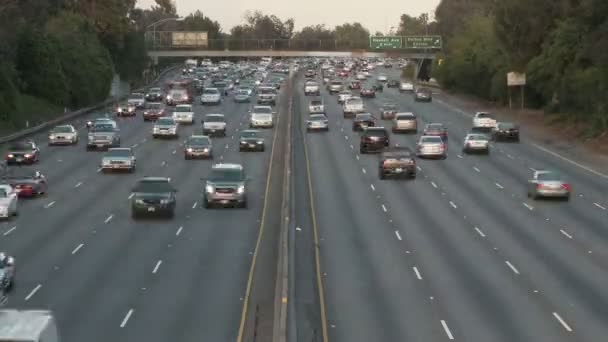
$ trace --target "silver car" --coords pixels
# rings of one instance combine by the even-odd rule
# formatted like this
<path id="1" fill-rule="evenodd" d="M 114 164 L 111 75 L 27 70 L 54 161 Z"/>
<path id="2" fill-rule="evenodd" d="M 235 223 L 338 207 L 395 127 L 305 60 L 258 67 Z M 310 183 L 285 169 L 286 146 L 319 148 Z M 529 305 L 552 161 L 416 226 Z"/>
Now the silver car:
<path id="1" fill-rule="evenodd" d="M 274 125 L 273 120 L 273 116 L 274 112 L 270 106 L 255 106 L 251 113 L 250 122 L 250 128 L 272 128 Z"/>
<path id="2" fill-rule="evenodd" d="M 137 108 L 144 108 L 145 104 L 145 94 L 141 93 L 132 93 L 128 98 L 127 100 L 128 104 L 135 106 Z"/>
<path id="3" fill-rule="evenodd" d="M 169 117 L 160 117 L 155 123 L 153 127 L 153 138 L 165 137 L 174 138 L 178 138 L 178 124 L 173 118 Z"/>
<path id="4" fill-rule="evenodd" d="M 136 159 L 134 154 L 131 148 L 111 148 L 106 152 L 102 158 L 101 163 L 102 172 L 107 173 L 105 172 L 120 171 L 125 170 L 129 172 L 134 172 L 136 167 Z"/>
<path id="5" fill-rule="evenodd" d="M 313 114 L 309 116 L 309 117 L 306 121 L 306 127 L 307 131 L 312 131 L 319 130 L 328 131 L 329 129 L 329 122 L 327 116 L 324 114 Z"/>
<path id="6" fill-rule="evenodd" d="M 205 88 L 201 96 L 201 104 L 204 105 L 211 104 L 215 104 L 219 105 L 222 101 L 222 97 L 220 92 L 219 89 L 215 88 Z"/>
<path id="7" fill-rule="evenodd" d="M 311 100 L 308 107 L 309 109 L 309 113 L 312 114 L 320 114 L 325 113 L 325 109 L 323 101 L 320 99 L 314 99 L 312 100 Z"/>
<path id="8" fill-rule="evenodd" d="M 115 124 L 116 123 L 112 121 L 102 122 L 104 121 L 94 124 L 89 131 L 87 138 L 87 151 L 96 148 L 101 148 L 106 149 L 112 147 L 120 147 L 120 140 L 119 131 Z"/>
<path id="9" fill-rule="evenodd" d="M 447 147 L 446 145 L 440 136 L 421 136 L 418 142 L 416 151 L 418 157 L 426 158 L 429 157 L 435 158 L 446 159 L 447 157 Z"/>
<path id="10" fill-rule="evenodd" d="M 50 131 L 48 139 L 48 145 L 68 145 L 73 144 L 73 145 L 77 144 L 79 139 L 77 130 L 71 125 L 61 125 L 55 127 Z"/>
<path id="11" fill-rule="evenodd" d="M 247 208 L 247 178 L 243 166 L 239 164 L 217 164 L 212 166 L 211 172 L 205 183 L 203 198 L 204 207 L 209 208 L 215 204 L 219 204 L 223 206 L 234 206 L 243 208 Z"/>
<path id="12" fill-rule="evenodd" d="M 330 94 L 338 93 L 344 90 L 344 87 L 342 82 L 340 81 L 331 81 L 328 86 L 328 90 Z"/>
<path id="13" fill-rule="evenodd" d="M 406 132 L 410 132 L 417 133 L 417 118 L 414 113 L 408 112 L 403 112 L 401 113 L 396 113 L 393 121 L 392 132 L 395 133 Z"/>
<path id="14" fill-rule="evenodd" d="M 569 183 L 565 181 L 562 175 L 557 172 L 548 170 L 537 170 L 533 172 L 532 178 L 528 180 L 527 189 L 527 196 L 536 199 L 543 197 L 555 197 L 562 198 L 569 201 L 571 191 L 571 187 Z"/>
<path id="15" fill-rule="evenodd" d="M 353 96 L 353 94 L 351 91 L 345 90 L 346 91 L 341 91 L 338 96 L 337 101 L 340 104 L 344 104 L 346 100 Z"/>
<path id="16" fill-rule="evenodd" d="M 490 150 L 489 137 L 484 134 L 467 134 L 464 140 L 463 147 L 462 149 L 463 153 L 467 153 L 480 152 L 485 154 L 489 154 Z"/>
<path id="17" fill-rule="evenodd" d="M 17 216 L 18 212 L 17 206 L 18 200 L 18 194 L 13 188 L 13 187 L 7 184 L 0 184 L 0 218 L 5 218 L 7 219 L 12 216 Z"/>
<path id="18" fill-rule="evenodd" d="M 203 134 L 209 136 L 226 136 L 226 120 L 224 114 L 206 114 L 202 122 L 203 126 Z"/>

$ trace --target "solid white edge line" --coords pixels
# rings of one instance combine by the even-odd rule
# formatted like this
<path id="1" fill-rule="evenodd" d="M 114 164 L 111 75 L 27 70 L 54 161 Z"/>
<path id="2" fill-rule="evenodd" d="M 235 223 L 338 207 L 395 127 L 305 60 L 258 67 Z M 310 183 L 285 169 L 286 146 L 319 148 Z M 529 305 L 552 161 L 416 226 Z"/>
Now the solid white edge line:
<path id="1" fill-rule="evenodd" d="M 183 227 L 184 226 L 180 226 L 176 232 L 176 236 L 179 236 L 182 231 Z"/>
<path id="2" fill-rule="evenodd" d="M 508 261 L 505 261 L 505 262 L 508 266 L 514 273 L 518 275 L 520 274 L 518 270 Z"/>
<path id="3" fill-rule="evenodd" d="M 13 227 L 6 231 L 3 235 L 6 236 L 13 232 L 13 231 L 17 229 L 17 226 L 13 226 Z"/>
<path id="4" fill-rule="evenodd" d="M 399 232 L 400 231 L 395 231 L 395 235 L 397 236 L 398 240 L 402 241 L 402 238 Z"/>
<path id="5" fill-rule="evenodd" d="M 419 280 L 423 280 L 419 271 L 417 267 L 415 266 L 413 266 L 413 269 L 416 275 Z"/>
<path id="6" fill-rule="evenodd" d="M 602 206 L 602 205 L 599 204 L 594 202 L 593 204 L 597 207 L 603 210 L 607 210 L 607 208 Z"/>
<path id="7" fill-rule="evenodd" d="M 77 253 L 84 245 L 83 243 L 79 244 L 71 253 L 73 255 Z"/>
<path id="8" fill-rule="evenodd" d="M 39 284 L 25 297 L 25 301 L 27 301 L 33 297 L 36 293 L 42 286 L 43 285 Z"/>
<path id="9" fill-rule="evenodd" d="M 124 328 L 128 322 L 128 321 L 133 313 L 135 311 L 132 309 L 130 309 L 125 316 L 120 325 L 120 328 Z"/>
<path id="10" fill-rule="evenodd" d="M 162 263 L 162 260 L 158 260 L 152 272 L 154 274 L 156 274 L 159 268 Z"/>
<path id="11" fill-rule="evenodd" d="M 104 222 L 106 225 L 111 219 L 112 221 L 113 215 L 114 214 L 110 214 L 106 219 Z"/>
<path id="12" fill-rule="evenodd" d="M 568 332 L 572 332 L 573 331 L 569 325 L 565 322 L 557 312 L 553 312 L 553 315 L 560 323 Z"/>
<path id="13" fill-rule="evenodd" d="M 581 164 L 577 162 L 571 160 L 559 154 L 539 145 L 534 143 L 531 144 L 531 145 L 543 151 L 563 160 L 568 162 L 585 170 L 603 178 L 608 179 L 608 175 L 604 174 L 593 169 L 587 166 Z"/>
<path id="14" fill-rule="evenodd" d="M 570 239 L 573 239 L 573 237 L 565 231 L 562 229 L 560 229 L 560 232 L 565 236 Z"/>
<path id="15" fill-rule="evenodd" d="M 453 340 L 454 338 L 445 320 L 442 320 L 440 321 L 443 327 L 446 334 L 450 340 Z"/>
<path id="16" fill-rule="evenodd" d="M 474 227 L 474 228 L 480 236 L 485 238 L 486 236 L 478 227 Z"/>

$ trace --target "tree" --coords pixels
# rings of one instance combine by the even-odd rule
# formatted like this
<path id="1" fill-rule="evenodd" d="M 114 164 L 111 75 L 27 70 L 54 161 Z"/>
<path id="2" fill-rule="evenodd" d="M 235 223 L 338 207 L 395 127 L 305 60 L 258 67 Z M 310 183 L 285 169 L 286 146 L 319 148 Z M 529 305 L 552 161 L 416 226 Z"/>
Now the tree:
<path id="1" fill-rule="evenodd" d="M 177 15 L 176 7 L 174 1 L 170 0 L 154 0 L 157 5 L 156 9 L 157 8 L 161 10 L 165 14 L 174 16 Z"/>
<path id="2" fill-rule="evenodd" d="M 294 44 L 295 44 L 294 48 L 308 50 L 334 48 L 335 36 L 334 32 L 323 25 L 316 25 L 312 26 L 308 26 L 304 27 L 293 35 Z"/>
<path id="3" fill-rule="evenodd" d="M 461 31 L 466 28 L 466 21 L 473 16 L 490 16 L 492 13 L 492 1 L 484 0 L 441 0 L 435 12 L 435 16 L 437 23 L 437 33 L 441 35 L 444 41 L 444 46 L 449 46 L 449 42 L 451 38 L 460 35 Z"/>
<path id="4" fill-rule="evenodd" d="M 424 13 L 417 17 L 413 17 L 407 14 L 401 15 L 400 20 L 398 31 L 397 30 L 398 35 L 423 35 L 427 33 L 429 21 L 428 14 Z"/>
<path id="5" fill-rule="evenodd" d="M 363 49 L 367 48 L 369 45 L 369 40 L 370 34 L 368 30 L 359 23 L 357 22 L 351 24 L 346 22 L 345 24 L 336 26 L 335 30 L 335 34 L 338 47 L 348 48 Z"/>
<path id="6" fill-rule="evenodd" d="M 221 27 L 218 22 L 213 20 L 206 16 L 199 10 L 197 11 L 187 16 L 184 20 L 182 24 L 183 29 L 187 31 L 207 31 L 209 39 L 221 39 Z"/>

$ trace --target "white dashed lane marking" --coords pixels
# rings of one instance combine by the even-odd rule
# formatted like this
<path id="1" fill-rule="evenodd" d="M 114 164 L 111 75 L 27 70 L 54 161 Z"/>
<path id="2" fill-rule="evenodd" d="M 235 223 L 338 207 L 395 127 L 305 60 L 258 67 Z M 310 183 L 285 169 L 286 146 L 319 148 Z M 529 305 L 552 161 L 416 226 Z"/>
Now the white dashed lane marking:
<path id="1" fill-rule="evenodd" d="M 112 220 L 113 216 L 113 214 L 109 215 L 105 220 L 104 223 L 106 224 Z"/>
<path id="2" fill-rule="evenodd" d="M 159 268 L 162 263 L 162 260 L 158 260 L 152 272 L 154 274 L 156 274 Z"/>
<path id="3" fill-rule="evenodd" d="M 399 232 L 400 231 L 395 231 L 395 234 L 398 240 L 402 241 L 402 238 Z"/>
<path id="4" fill-rule="evenodd" d="M 120 328 L 124 328 L 127 324 L 134 311 L 133 309 L 130 309 L 125 316 L 120 325 Z"/>
<path id="5" fill-rule="evenodd" d="M 33 297 L 40 289 L 42 286 L 43 285 L 39 284 L 25 297 L 25 301 L 27 301 Z"/>
<path id="6" fill-rule="evenodd" d="M 450 201 L 449 203 L 454 209 L 458 209 L 457 208 L 456 204 L 452 201 Z"/>
<path id="7" fill-rule="evenodd" d="M 80 187 L 83 183 L 84 182 L 79 182 L 73 187 L 77 188 Z"/>
<path id="8" fill-rule="evenodd" d="M 593 203 L 595 206 L 603 210 L 607 210 L 607 208 L 597 203 Z"/>
<path id="9" fill-rule="evenodd" d="M 13 226 L 13 227 L 6 231 L 3 235 L 6 236 L 10 234 L 17 229 L 17 226 Z"/>
<path id="10" fill-rule="evenodd" d="M 520 274 L 518 270 L 508 261 L 505 261 L 505 262 L 508 266 L 514 273 L 518 275 Z"/>
<path id="11" fill-rule="evenodd" d="M 192 207 L 192 209 L 195 209 L 197 207 L 198 203 L 199 202 L 195 202 Z"/>
<path id="12" fill-rule="evenodd" d="M 183 226 L 180 226 L 176 232 L 176 236 L 179 236 L 181 233 L 183 229 Z"/>
<path id="13" fill-rule="evenodd" d="M 474 170 L 479 173 L 480 171 L 480 169 L 476 167 L 473 167 Z"/>
<path id="14" fill-rule="evenodd" d="M 568 234 L 565 230 L 561 229 L 560 228 L 560 232 L 565 236 L 570 239 L 573 239 L 572 235 Z"/>
<path id="15" fill-rule="evenodd" d="M 387 212 L 387 209 L 385 205 L 383 203 L 381 206 L 384 212 Z"/>
<path id="16" fill-rule="evenodd" d="M 57 202 L 53 201 L 49 203 L 44 206 L 44 208 L 49 208 L 53 206 L 53 205 Z"/>
<path id="17" fill-rule="evenodd" d="M 532 211 L 533 209 L 534 211 L 534 207 L 533 207 L 528 204 L 524 202 L 523 205 L 527 208 Z"/>
<path id="18" fill-rule="evenodd" d="M 454 338 L 445 320 L 441 320 L 441 324 L 446 334 L 450 340 L 454 340 Z"/>
<path id="19" fill-rule="evenodd" d="M 432 180 L 431 183 L 431 185 L 435 188 L 437 189 L 439 187 L 435 184 L 437 183 L 434 183 Z"/>
<path id="20" fill-rule="evenodd" d="M 487 236 L 477 227 L 474 228 L 476 231 L 480 236 L 485 238 Z"/>
<path id="21" fill-rule="evenodd" d="M 84 245 L 85 244 L 80 243 L 82 244 L 80 244 L 75 248 L 74 249 L 71 254 L 73 255 L 77 253 Z"/>
<path id="22" fill-rule="evenodd" d="M 494 184 L 500 189 L 504 189 L 504 188 L 501 184 L 497 183 Z"/>
<path id="23" fill-rule="evenodd" d="M 413 269 L 415 273 L 417 278 L 420 280 L 422 280 L 422 278 L 421 274 L 416 266 L 414 266 Z"/>
<path id="24" fill-rule="evenodd" d="M 557 312 L 553 312 L 553 315 L 559 322 L 568 332 L 572 332 L 573 331 L 569 325 L 565 322 Z"/>
<path id="25" fill-rule="evenodd" d="M 373 191 L 375 191 L 375 188 L 373 184 L 370 185 L 370 186 Z"/>

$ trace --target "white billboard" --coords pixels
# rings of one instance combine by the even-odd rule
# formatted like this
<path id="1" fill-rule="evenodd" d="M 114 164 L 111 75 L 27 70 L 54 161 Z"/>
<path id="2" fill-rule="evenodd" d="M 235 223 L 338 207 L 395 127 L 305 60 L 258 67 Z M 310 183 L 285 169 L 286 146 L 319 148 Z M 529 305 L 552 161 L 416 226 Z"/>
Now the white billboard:
<path id="1" fill-rule="evenodd" d="M 175 47 L 208 47 L 208 32 L 200 31 L 181 31 L 179 32 L 172 32 L 172 45 Z"/>

